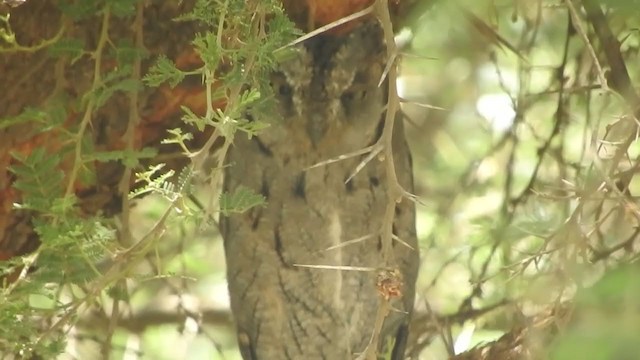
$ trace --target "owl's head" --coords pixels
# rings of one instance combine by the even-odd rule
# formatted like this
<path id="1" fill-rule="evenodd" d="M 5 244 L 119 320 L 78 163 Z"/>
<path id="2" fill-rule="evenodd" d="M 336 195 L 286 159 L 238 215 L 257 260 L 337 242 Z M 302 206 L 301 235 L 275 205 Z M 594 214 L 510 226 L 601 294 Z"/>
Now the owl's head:
<path id="1" fill-rule="evenodd" d="M 279 114 L 282 118 L 275 126 L 282 127 L 281 131 L 273 130 L 273 134 L 291 137 L 301 147 L 300 151 L 309 150 L 331 156 L 365 147 L 376 140 L 376 130 L 381 120 L 386 100 L 386 81 L 382 86 L 378 86 L 386 63 L 386 52 L 381 28 L 377 22 L 371 22 L 356 29 L 348 35 L 342 36 L 321 35 L 308 40 L 298 47 L 296 55 L 282 63 L 272 77 L 273 90 L 277 100 Z"/>

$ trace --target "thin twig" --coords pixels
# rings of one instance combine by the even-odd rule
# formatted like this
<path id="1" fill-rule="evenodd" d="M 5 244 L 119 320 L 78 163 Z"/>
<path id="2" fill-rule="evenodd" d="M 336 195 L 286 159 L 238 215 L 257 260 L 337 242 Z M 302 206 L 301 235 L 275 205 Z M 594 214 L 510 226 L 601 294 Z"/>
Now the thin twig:
<path id="1" fill-rule="evenodd" d="M 294 46 L 307 40 L 318 35 L 326 32 L 341 25 L 345 24 L 349 22 L 365 16 L 373 12 L 374 5 L 371 6 L 345 17 L 341 18 L 308 33 L 281 47 L 275 50 L 276 52 Z"/>
<path id="2" fill-rule="evenodd" d="M 125 165 L 124 173 L 120 181 L 119 188 L 121 195 L 121 213 L 120 217 L 122 226 L 121 233 L 120 242 L 127 245 L 131 245 L 130 218 L 130 200 L 129 196 L 132 173 L 132 167 Z M 140 122 L 140 115 L 138 110 L 139 104 L 139 93 L 136 89 L 129 94 L 129 120 L 127 125 L 127 129 L 123 138 L 126 144 L 126 148 L 131 151 L 134 151 L 135 131 Z M 140 2 L 137 6 L 137 10 L 133 26 L 135 30 L 134 41 L 136 48 L 141 49 L 144 47 L 143 36 L 143 12 L 144 8 Z M 141 57 L 138 54 L 133 61 L 131 78 L 136 81 L 140 81 L 141 75 Z"/>
<path id="3" fill-rule="evenodd" d="M 68 178 L 67 187 L 65 193 L 65 198 L 74 193 L 74 188 L 78 173 L 83 163 L 82 158 L 82 151 L 83 137 L 88 126 L 92 118 L 94 109 L 96 104 L 96 96 L 91 96 L 88 101 L 78 132 L 74 135 L 76 144 L 74 151 L 74 156 L 73 165 Z M 96 49 L 93 53 L 94 61 L 94 76 L 92 86 L 90 92 L 97 90 L 101 84 L 102 79 L 101 75 L 102 69 L 102 57 L 104 48 L 108 41 L 108 33 L 110 17 L 110 10 L 108 5 L 103 10 L 102 22 L 101 29 L 97 44 Z"/>
<path id="4" fill-rule="evenodd" d="M 343 154 L 331 159 L 325 160 L 310 166 L 304 169 L 306 171 L 319 167 L 324 166 L 351 158 L 372 152 L 375 148 L 377 144 L 373 145 L 365 148 L 351 152 L 352 153 Z"/>
<path id="5" fill-rule="evenodd" d="M 380 298 L 380 304 L 377 310 L 376 317 L 374 325 L 374 329 L 378 331 L 373 332 L 369 342 L 367 346 L 363 352 L 355 360 L 377 360 L 377 351 L 378 345 L 380 341 L 380 331 L 377 329 L 381 329 L 384 323 L 384 321 L 390 312 L 391 310 L 391 305 L 389 301 L 385 299 Z"/>
<path id="6" fill-rule="evenodd" d="M 397 91 L 397 51 L 394 38 L 393 26 L 390 17 L 388 0 L 376 0 L 373 5 L 374 13 L 383 28 L 388 63 L 384 70 L 389 72 L 384 74 L 380 82 L 386 77 L 388 89 L 388 94 L 384 124 L 381 136 L 378 142 L 383 148 L 387 181 L 387 204 L 382 222 L 382 230 L 381 237 L 383 262 L 385 266 L 392 266 L 393 258 L 392 250 L 393 234 L 393 223 L 395 216 L 395 208 L 397 203 L 402 200 L 405 192 L 400 185 L 397 178 L 393 153 L 393 131 L 397 112 L 399 108 L 400 100 Z M 376 360 L 380 336 L 384 322 L 392 307 L 387 299 L 380 299 L 380 304 L 377 311 L 376 319 L 370 342 L 358 358 L 360 360 Z"/>
<path id="7" fill-rule="evenodd" d="M 601 65 L 593 47 L 583 27 L 579 16 L 573 4 L 572 0 L 564 0 L 565 4 L 566 4 L 570 14 L 574 27 L 583 40 L 595 65 L 597 70 L 597 74 L 600 84 L 601 88 L 608 89 L 606 77 L 603 69 Z"/>

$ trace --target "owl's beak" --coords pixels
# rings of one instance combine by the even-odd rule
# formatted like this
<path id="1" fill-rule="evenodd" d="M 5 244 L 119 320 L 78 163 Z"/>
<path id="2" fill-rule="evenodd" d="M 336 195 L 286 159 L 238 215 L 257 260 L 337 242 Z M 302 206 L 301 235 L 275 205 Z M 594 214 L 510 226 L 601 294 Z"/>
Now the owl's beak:
<path id="1" fill-rule="evenodd" d="M 315 149 L 316 145 L 323 139 L 327 131 L 328 124 L 325 117 L 323 113 L 314 112 L 316 113 L 311 114 L 308 120 L 306 127 L 307 133 L 312 144 Z"/>

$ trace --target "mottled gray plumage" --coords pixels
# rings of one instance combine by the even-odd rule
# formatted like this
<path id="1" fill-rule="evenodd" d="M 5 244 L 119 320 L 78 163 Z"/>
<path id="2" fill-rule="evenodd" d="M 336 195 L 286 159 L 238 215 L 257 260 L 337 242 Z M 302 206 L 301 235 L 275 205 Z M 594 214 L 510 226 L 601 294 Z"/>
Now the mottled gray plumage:
<path id="1" fill-rule="evenodd" d="M 293 264 L 381 267 L 394 266 L 401 270 L 405 280 L 404 297 L 392 304 L 399 311 L 392 312 L 385 322 L 382 339 L 399 334 L 406 338 L 406 323 L 412 308 L 418 263 L 414 204 L 406 199 L 397 204 L 394 233 L 416 250 L 394 241 L 394 263 L 385 264 L 380 251 L 380 231 L 387 201 L 386 188 L 385 161 L 374 159 L 346 185 L 346 180 L 361 160 L 361 156 L 305 171 L 310 165 L 364 148 L 376 142 L 381 133 L 387 88 L 377 86 L 387 61 L 382 32 L 377 23 L 370 23 L 343 37 L 320 36 L 307 41 L 294 59 L 289 60 L 271 77 L 278 104 L 279 119 L 259 119 L 272 125 L 251 140 L 239 134 L 228 156 L 224 185 L 225 191 L 232 191 L 239 186 L 246 186 L 267 197 L 267 207 L 257 207 L 245 213 L 220 219 L 227 258 L 227 273 L 233 314 L 237 323 L 239 344 L 244 359 L 262 360 L 281 359 L 350 359 L 364 350 L 372 335 L 379 298 L 375 286 L 376 272 L 300 268 Z M 401 121 L 397 121 L 394 143 L 395 165 L 400 184 L 408 191 L 413 191 L 410 155 L 404 137 Z M 364 240 L 340 247 L 342 243 L 371 234 Z"/>

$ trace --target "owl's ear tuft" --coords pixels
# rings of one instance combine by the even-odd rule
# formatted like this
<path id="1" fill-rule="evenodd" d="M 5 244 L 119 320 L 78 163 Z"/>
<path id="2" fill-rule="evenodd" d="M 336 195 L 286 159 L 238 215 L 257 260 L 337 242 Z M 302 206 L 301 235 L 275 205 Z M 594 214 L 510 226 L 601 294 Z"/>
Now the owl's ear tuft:
<path id="1" fill-rule="evenodd" d="M 377 85 L 386 61 L 386 49 L 382 34 L 382 29 L 377 21 L 373 21 L 362 26 L 352 32 L 344 41 L 331 60 L 331 70 L 326 81 L 329 84 L 339 93 L 350 93 L 345 100 L 349 100 L 348 97 L 353 95 L 355 101 L 359 95 L 362 98 L 367 95 L 353 88 L 363 86 L 367 87 L 373 84 Z M 379 33 L 378 36 L 372 36 L 371 33 Z"/>
<path id="2" fill-rule="evenodd" d="M 372 57 L 377 58 L 384 54 L 386 47 L 384 41 L 383 30 L 378 21 L 371 21 L 366 24 L 362 25 L 346 36 L 342 46 L 337 52 L 333 59 L 334 64 L 341 64 L 346 61 L 350 62 L 354 62 L 354 65 L 363 62 Z"/>

